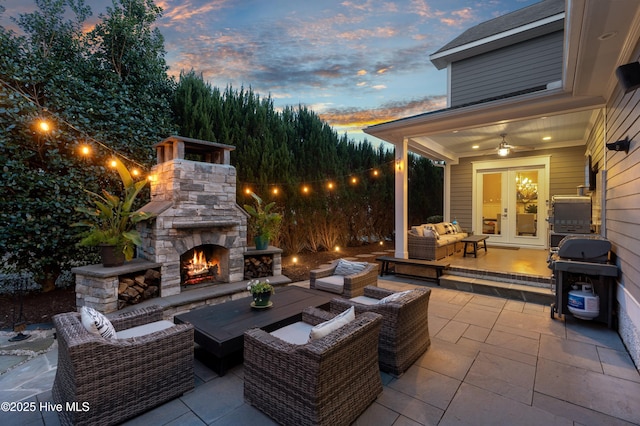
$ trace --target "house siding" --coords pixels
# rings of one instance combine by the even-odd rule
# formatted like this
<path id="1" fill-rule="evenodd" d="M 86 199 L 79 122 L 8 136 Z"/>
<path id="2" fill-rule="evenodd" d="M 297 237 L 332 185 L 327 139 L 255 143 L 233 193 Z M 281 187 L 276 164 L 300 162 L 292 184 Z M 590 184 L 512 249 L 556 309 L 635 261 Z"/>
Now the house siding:
<path id="1" fill-rule="evenodd" d="M 532 155 L 536 156 L 551 155 L 550 169 L 549 196 L 558 195 L 577 195 L 577 187 L 584 184 L 584 145 L 566 148 L 550 150 L 537 150 L 532 153 L 512 153 L 509 158 L 523 158 Z M 458 165 L 451 166 L 451 219 L 456 218 L 463 228 L 472 230 L 472 203 L 473 161 L 478 161 L 478 157 L 473 158 L 462 158 Z M 482 157 L 482 161 L 501 159 L 497 156 Z M 504 160 L 507 167 L 509 160 Z"/>
<path id="2" fill-rule="evenodd" d="M 562 65 L 563 31 L 558 31 L 534 39 L 519 43 L 457 62 L 451 64 L 451 96 L 450 105 L 453 107 L 494 97 L 546 85 L 551 82 L 562 80 Z"/>
<path id="3" fill-rule="evenodd" d="M 640 367 L 640 150 L 637 142 L 640 138 L 640 89 L 625 94 L 618 87 L 607 104 L 606 117 L 606 142 L 613 142 L 629 137 L 632 141 L 628 154 L 621 151 L 606 151 L 604 155 L 606 162 L 606 181 L 605 200 L 606 204 L 605 235 L 611 241 L 619 271 L 617 294 L 619 332 L 636 365 Z M 636 49 L 636 55 L 628 62 L 640 60 L 640 53 Z"/>

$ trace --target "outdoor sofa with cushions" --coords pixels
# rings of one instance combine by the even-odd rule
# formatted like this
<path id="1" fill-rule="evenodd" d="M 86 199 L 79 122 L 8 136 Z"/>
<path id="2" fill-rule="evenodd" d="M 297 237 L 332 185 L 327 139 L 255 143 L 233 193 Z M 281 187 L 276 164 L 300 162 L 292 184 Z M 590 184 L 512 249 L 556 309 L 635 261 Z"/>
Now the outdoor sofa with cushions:
<path id="1" fill-rule="evenodd" d="M 108 425 L 117 424 L 177 397 L 194 388 L 193 358 L 194 342 L 193 326 L 189 324 L 177 325 L 162 319 L 162 309 L 154 306 L 114 316 L 108 315 L 108 320 L 120 337 L 112 338 L 90 333 L 83 324 L 80 313 L 74 312 L 59 314 L 53 317 L 58 343 L 58 365 L 52 391 L 54 402 L 65 406 L 69 403 L 87 404 L 88 411 L 59 411 L 59 417 L 62 424 L 73 424 Z M 137 337 L 122 337 L 121 333 L 133 332 Z M 108 333 L 107 326 L 98 331 Z M 156 330 L 145 335 L 145 330 Z"/>
<path id="2" fill-rule="evenodd" d="M 336 293 L 348 298 L 363 295 L 364 289 L 367 285 L 377 286 L 378 268 L 378 264 L 374 263 L 360 262 L 353 262 L 343 259 L 339 259 L 324 267 L 310 271 L 310 288 Z"/>
<path id="3" fill-rule="evenodd" d="M 464 245 L 460 241 L 469 235 L 461 229 L 459 225 L 445 222 L 433 224 L 424 224 L 417 226 L 413 226 L 408 232 L 408 256 L 413 259 L 434 260 L 438 260 L 454 254 L 462 249 Z"/>
<path id="4" fill-rule="evenodd" d="M 382 315 L 383 319 L 378 348 L 380 369 L 393 375 L 398 376 L 405 372 L 430 346 L 430 337 L 428 325 L 428 307 L 431 289 L 415 289 L 399 292 L 377 287 L 365 287 L 364 296 L 348 299 L 337 298 L 332 300 L 330 306 L 331 312 L 342 312 L 353 306 L 357 315 L 367 312 L 372 312 Z"/>
<path id="5" fill-rule="evenodd" d="M 380 315 L 373 313 L 363 313 L 323 336 L 309 341 L 310 329 L 335 317 L 332 313 L 311 307 L 303 310 L 301 323 L 288 326 L 294 336 L 291 341 L 283 340 L 286 336 L 278 330 L 268 333 L 260 329 L 251 329 L 244 333 L 244 392 L 245 400 L 278 422 L 285 425 L 350 425 L 376 398 L 383 390 L 378 365 L 378 340 L 382 319 Z M 296 338 L 296 326 L 302 328 L 302 339 Z"/>

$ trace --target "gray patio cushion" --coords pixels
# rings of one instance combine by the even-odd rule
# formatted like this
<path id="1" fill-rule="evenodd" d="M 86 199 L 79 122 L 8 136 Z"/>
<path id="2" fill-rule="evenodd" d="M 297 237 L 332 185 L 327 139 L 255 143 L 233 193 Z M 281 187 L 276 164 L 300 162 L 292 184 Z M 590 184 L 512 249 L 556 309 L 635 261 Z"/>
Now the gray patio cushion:
<path id="1" fill-rule="evenodd" d="M 308 343 L 310 339 L 310 333 L 313 326 L 310 324 L 300 321 L 295 323 L 294 323 L 275 330 L 270 333 L 271 335 L 287 342 L 298 345 L 302 345 Z"/>
<path id="2" fill-rule="evenodd" d="M 356 274 L 363 271 L 366 267 L 368 263 L 360 262 L 356 262 L 348 261 L 343 259 L 339 259 L 338 263 L 334 272 L 335 275 L 339 275 L 346 276 Z"/>
<path id="3" fill-rule="evenodd" d="M 344 277 L 341 275 L 332 275 L 330 276 L 316 279 L 315 286 L 316 289 L 332 292 L 338 294 L 342 294 L 344 287 Z"/>
<path id="4" fill-rule="evenodd" d="M 169 321 L 165 320 L 161 320 L 123 330 L 116 333 L 116 339 L 122 339 L 134 337 L 138 337 L 153 333 L 154 332 L 163 330 L 174 326 L 175 324 Z"/>

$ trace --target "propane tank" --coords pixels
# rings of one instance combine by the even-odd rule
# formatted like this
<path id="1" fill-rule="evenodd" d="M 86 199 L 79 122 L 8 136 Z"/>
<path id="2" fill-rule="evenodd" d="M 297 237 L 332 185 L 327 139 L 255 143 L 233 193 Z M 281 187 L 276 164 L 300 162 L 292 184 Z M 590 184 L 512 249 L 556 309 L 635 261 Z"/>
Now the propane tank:
<path id="1" fill-rule="evenodd" d="M 591 320 L 595 318 L 599 315 L 599 296 L 596 295 L 591 284 L 587 283 L 577 283 L 572 286 L 573 290 L 569 292 L 568 299 L 568 310 L 577 318 L 585 320 Z"/>

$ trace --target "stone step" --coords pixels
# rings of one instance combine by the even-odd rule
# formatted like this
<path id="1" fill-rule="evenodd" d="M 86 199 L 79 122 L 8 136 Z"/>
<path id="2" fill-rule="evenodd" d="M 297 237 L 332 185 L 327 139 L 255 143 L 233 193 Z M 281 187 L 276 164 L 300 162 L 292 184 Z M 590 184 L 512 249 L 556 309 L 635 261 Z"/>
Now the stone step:
<path id="1" fill-rule="evenodd" d="M 534 303 L 538 304 L 549 305 L 554 302 L 555 297 L 550 287 L 545 288 L 515 283 L 503 282 L 473 277 L 468 277 L 449 274 L 445 274 L 440 279 L 440 287 L 480 294 L 500 297 Z"/>

